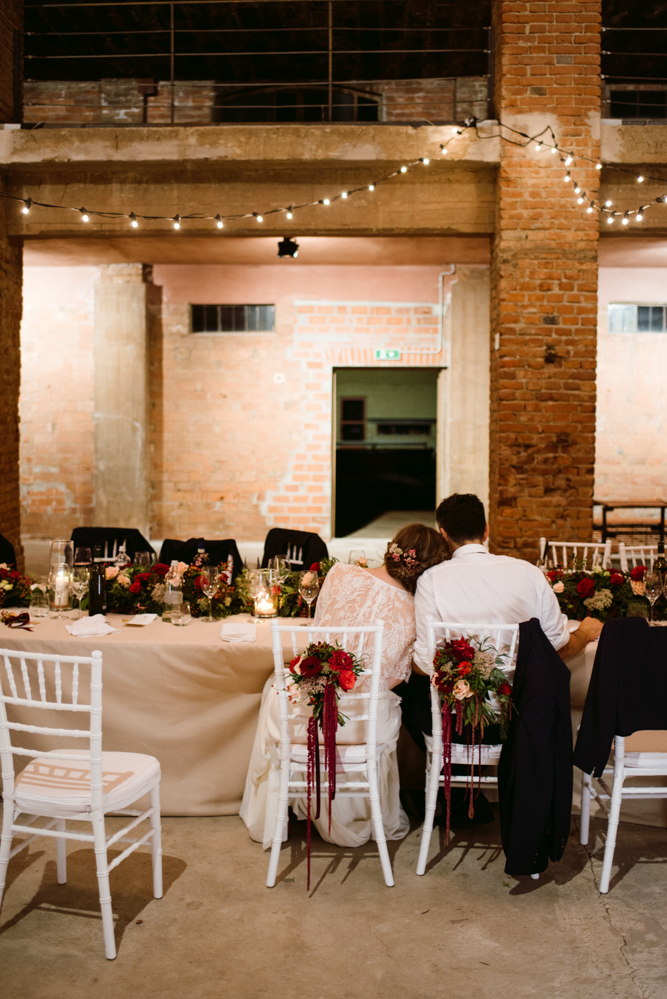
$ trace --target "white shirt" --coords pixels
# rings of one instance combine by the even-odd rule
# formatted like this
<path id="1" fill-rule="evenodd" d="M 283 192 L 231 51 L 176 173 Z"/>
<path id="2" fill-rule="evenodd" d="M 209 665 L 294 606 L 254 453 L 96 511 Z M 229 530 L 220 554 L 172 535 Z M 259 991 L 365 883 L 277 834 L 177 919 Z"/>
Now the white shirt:
<path id="1" fill-rule="evenodd" d="M 429 660 L 426 627 L 427 619 L 465 623 L 518 623 L 537 617 L 545 634 L 556 650 L 563 647 L 569 639 L 567 617 L 561 613 L 556 595 L 541 570 L 526 561 L 512 557 L 492 555 L 482 544 L 466 544 L 455 550 L 451 559 L 428 569 L 418 580 L 415 601 L 416 630 L 415 661 L 424 672 L 431 672 L 432 664 Z"/>

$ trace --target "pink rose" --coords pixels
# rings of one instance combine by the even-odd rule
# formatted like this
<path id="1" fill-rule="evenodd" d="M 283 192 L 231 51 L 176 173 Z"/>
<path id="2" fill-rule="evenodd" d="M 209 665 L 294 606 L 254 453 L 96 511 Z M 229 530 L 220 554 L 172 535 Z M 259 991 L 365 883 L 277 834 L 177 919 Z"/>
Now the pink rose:
<path id="1" fill-rule="evenodd" d="M 453 696 L 458 700 L 468 699 L 472 695 L 472 691 L 468 683 L 464 679 L 459 679 L 454 685 L 452 692 Z"/>
<path id="2" fill-rule="evenodd" d="M 555 593 L 562 593 L 564 590 L 564 584 L 562 581 L 558 581 L 553 585 L 553 589 Z"/>
<path id="3" fill-rule="evenodd" d="M 118 574 L 119 570 L 118 566 L 111 565 L 106 567 L 105 572 L 105 577 L 107 580 L 111 580 L 115 578 Z"/>

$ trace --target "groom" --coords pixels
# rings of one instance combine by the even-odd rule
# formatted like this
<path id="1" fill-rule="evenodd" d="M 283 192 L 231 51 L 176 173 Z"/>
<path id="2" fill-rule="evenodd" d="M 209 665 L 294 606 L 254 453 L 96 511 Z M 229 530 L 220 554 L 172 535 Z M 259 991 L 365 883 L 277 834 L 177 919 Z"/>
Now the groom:
<path id="1" fill-rule="evenodd" d="M 572 657 L 600 634 L 602 623 L 592 618 L 583 619 L 576 631 L 569 633 L 566 616 L 562 614 L 555 593 L 541 570 L 524 560 L 490 554 L 484 545 L 489 533 L 482 502 L 474 494 L 453 494 L 441 502 L 435 514 L 440 532 L 449 546 L 452 558 L 427 570 L 418 580 L 415 598 L 416 635 L 414 651 L 414 672 L 408 683 L 401 687 L 403 722 L 418 746 L 425 749 L 422 732 L 431 733 L 431 722 L 428 675 L 432 666 L 428 652 L 426 622 L 429 617 L 436 621 L 519 623 L 537 617 L 543 631 L 562 659 Z M 488 820 L 494 817 L 489 809 Z"/>

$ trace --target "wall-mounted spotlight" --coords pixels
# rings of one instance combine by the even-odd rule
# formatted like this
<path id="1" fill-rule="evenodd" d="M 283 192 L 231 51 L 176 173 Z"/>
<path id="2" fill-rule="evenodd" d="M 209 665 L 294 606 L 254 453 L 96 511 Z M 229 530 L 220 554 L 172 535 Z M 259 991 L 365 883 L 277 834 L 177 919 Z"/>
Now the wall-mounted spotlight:
<path id="1" fill-rule="evenodd" d="M 277 256 L 280 258 L 284 257 L 297 258 L 299 251 L 299 246 L 295 239 L 291 239 L 285 236 L 278 244 L 278 252 Z"/>

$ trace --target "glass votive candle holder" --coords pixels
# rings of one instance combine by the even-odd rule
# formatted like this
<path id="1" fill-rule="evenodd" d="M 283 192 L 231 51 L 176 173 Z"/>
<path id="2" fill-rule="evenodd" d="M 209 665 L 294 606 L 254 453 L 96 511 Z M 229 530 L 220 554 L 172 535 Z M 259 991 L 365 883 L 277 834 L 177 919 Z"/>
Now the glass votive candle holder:
<path id="1" fill-rule="evenodd" d="M 61 612 L 70 608 L 70 594 L 71 572 L 70 567 L 65 563 L 60 563 L 56 566 L 53 566 L 50 574 L 49 587 L 50 605 L 52 611 Z"/>
<path id="2" fill-rule="evenodd" d="M 269 588 L 267 587 L 261 589 L 255 598 L 255 616 L 258 618 L 272 618 L 277 616 L 279 593 L 273 591 L 273 587 Z"/>

